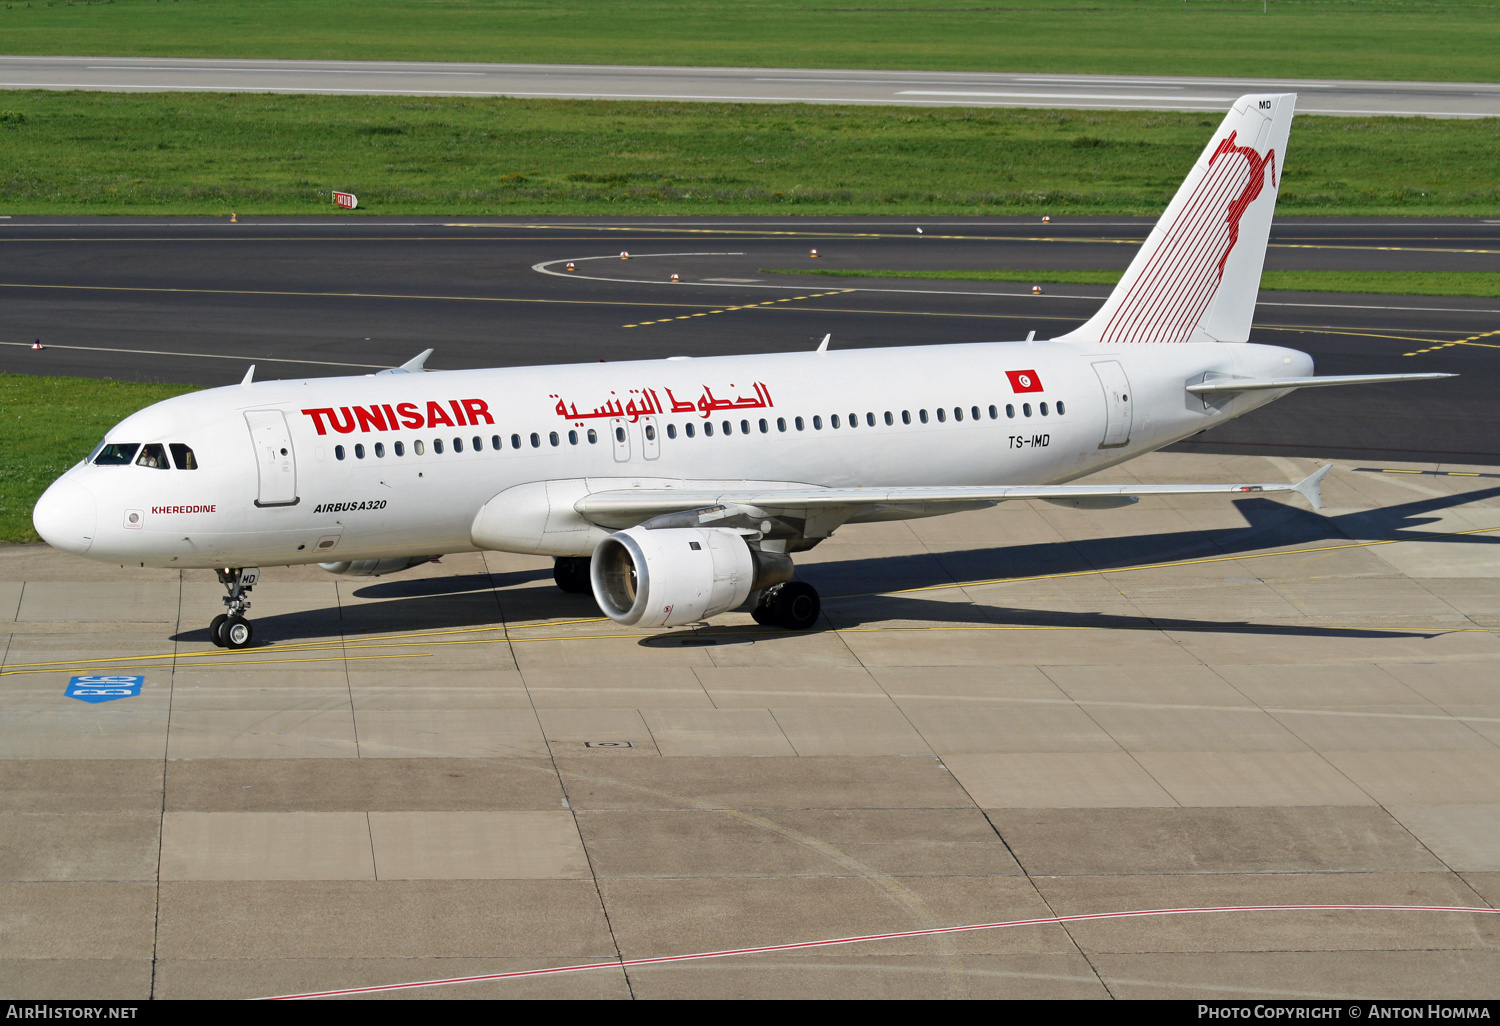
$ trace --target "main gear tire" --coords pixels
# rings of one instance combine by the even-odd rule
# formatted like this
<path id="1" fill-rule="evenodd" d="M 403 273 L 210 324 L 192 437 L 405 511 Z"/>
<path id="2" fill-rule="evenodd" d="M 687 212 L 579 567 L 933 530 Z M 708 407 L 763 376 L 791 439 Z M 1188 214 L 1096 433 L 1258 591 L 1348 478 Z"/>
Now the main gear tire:
<path id="1" fill-rule="evenodd" d="M 560 557 L 555 560 L 554 569 L 554 580 L 558 588 L 566 593 L 575 594 L 590 592 L 592 588 L 590 576 L 590 567 L 591 559 L 587 557 Z"/>
<path id="2" fill-rule="evenodd" d="M 225 647 L 226 643 L 223 636 L 223 628 L 229 617 L 225 614 L 218 614 L 211 622 L 208 629 L 211 642 L 217 647 Z"/>
<path id="3" fill-rule="evenodd" d="M 805 630 L 811 628 L 818 620 L 822 605 L 817 592 L 811 585 L 794 580 L 781 585 L 770 599 L 769 610 L 776 624 L 790 630 Z"/>

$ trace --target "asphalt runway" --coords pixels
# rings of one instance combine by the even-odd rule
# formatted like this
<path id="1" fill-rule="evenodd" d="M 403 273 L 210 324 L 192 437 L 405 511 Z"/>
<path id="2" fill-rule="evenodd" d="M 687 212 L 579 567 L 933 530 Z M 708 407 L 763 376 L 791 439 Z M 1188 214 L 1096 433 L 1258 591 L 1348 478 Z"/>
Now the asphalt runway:
<path id="1" fill-rule="evenodd" d="M 253 361 L 259 378 L 368 373 L 434 347 L 433 369 L 784 351 L 812 347 L 827 333 L 840 348 L 1051 337 L 1082 322 L 1106 296 L 1108 287 L 1049 285 L 1036 297 L 1025 280 L 1012 283 L 766 274 L 766 269 L 1124 268 L 1150 226 L 1150 219 L 867 219 L 459 220 L 332 217 L 316 220 L 12 218 L 1 220 L 0 371 L 219 384 L 236 383 Z M 1500 412 L 1494 402 L 1500 299 L 1263 292 L 1252 339 L 1313 353 L 1321 374 L 1457 371 L 1462 377 L 1444 381 L 1299 393 L 1181 445 L 1194 452 L 1500 464 Z M 1266 260 L 1269 269 L 1500 270 L 1500 220 L 1279 219 Z"/>
<path id="2" fill-rule="evenodd" d="M 926 72 L 798 69 L 611 66 L 25 56 L 0 56 L 0 89 L 79 89 L 109 91 L 206 91 L 312 93 L 359 95 L 424 95 L 837 104 L 1219 111 L 1245 92 L 1299 92 L 1299 114 L 1489 117 L 1500 115 L 1500 84 Z"/>

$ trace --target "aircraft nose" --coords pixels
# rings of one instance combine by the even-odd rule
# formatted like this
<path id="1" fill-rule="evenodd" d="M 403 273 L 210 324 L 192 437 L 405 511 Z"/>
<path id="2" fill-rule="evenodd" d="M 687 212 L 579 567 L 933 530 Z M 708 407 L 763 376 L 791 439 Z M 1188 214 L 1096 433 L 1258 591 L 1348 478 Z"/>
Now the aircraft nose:
<path id="1" fill-rule="evenodd" d="M 50 486 L 36 504 L 33 514 L 33 524 L 38 533 L 47 543 L 61 550 L 81 555 L 88 551 L 95 537 L 97 514 L 96 496 L 76 480 L 65 474 Z"/>

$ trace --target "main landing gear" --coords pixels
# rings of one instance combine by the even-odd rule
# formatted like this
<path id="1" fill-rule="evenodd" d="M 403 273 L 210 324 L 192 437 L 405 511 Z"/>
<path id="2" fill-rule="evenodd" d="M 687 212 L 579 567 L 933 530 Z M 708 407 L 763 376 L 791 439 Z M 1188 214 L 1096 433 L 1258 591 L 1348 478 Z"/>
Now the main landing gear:
<path id="1" fill-rule="evenodd" d="M 591 557 L 559 557 L 555 560 L 554 571 L 554 579 L 557 586 L 562 592 L 573 594 L 590 592 L 592 588 L 590 577 Z"/>
<path id="2" fill-rule="evenodd" d="M 756 623 L 768 626 L 778 626 L 791 630 L 806 630 L 814 625 L 820 613 L 821 605 L 817 591 L 810 585 L 800 581 L 794 580 L 764 590 L 751 614 Z"/>
<path id="3" fill-rule="evenodd" d="M 216 571 L 220 582 L 230 592 L 223 600 L 228 612 L 216 616 L 211 622 L 209 628 L 210 639 L 216 646 L 234 649 L 242 649 L 249 646 L 253 639 L 253 629 L 243 612 L 251 606 L 246 596 L 258 579 L 259 568 L 224 568 Z"/>

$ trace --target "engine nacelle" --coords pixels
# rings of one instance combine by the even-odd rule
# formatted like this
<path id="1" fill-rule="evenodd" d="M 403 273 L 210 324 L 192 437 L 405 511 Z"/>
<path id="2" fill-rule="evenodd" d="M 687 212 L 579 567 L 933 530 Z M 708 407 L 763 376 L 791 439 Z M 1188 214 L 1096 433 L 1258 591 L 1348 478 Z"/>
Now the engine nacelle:
<path id="1" fill-rule="evenodd" d="M 381 576 L 398 572 L 436 560 L 441 556 L 416 556 L 412 557 L 394 557 L 349 561 L 318 563 L 319 568 L 333 574 L 362 577 L 367 576 Z"/>
<path id="2" fill-rule="evenodd" d="M 675 626 L 695 622 L 741 605 L 751 592 L 790 580 L 793 570 L 790 559 L 783 554 L 752 549 L 741 532 L 722 528 L 647 529 L 637 526 L 614 534 L 597 544 L 589 567 L 593 593 L 602 610 L 615 622 L 628 626 L 654 627 Z"/>

